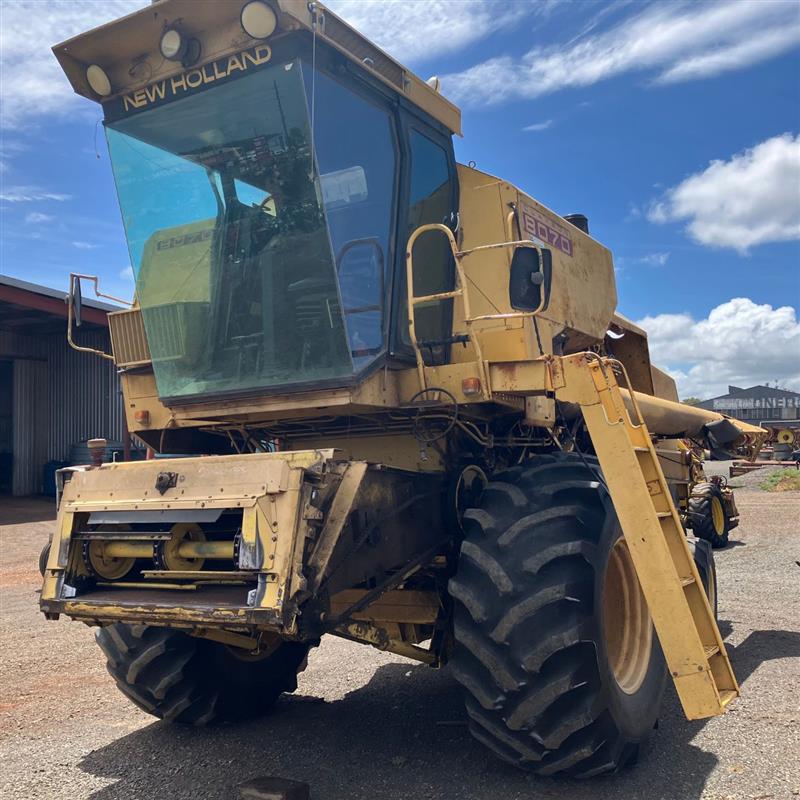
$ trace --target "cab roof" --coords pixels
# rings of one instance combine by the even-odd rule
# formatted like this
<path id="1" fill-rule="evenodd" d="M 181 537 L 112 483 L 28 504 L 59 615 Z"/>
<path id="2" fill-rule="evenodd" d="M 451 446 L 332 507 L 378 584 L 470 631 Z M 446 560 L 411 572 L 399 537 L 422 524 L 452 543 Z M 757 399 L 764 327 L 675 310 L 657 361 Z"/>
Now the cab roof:
<path id="1" fill-rule="evenodd" d="M 461 135 L 461 117 L 459 109 L 437 91 L 396 61 L 323 5 L 302 0 L 266 0 L 276 13 L 279 22 L 275 33 L 266 40 L 255 40 L 243 31 L 239 13 L 248 0 L 227 0 L 223 2 L 197 2 L 193 0 L 157 0 L 138 11 L 56 45 L 53 51 L 75 92 L 96 102 L 103 102 L 141 89 L 156 81 L 178 75 L 187 69 L 177 62 L 164 59 L 159 52 L 159 40 L 166 26 L 176 24 L 201 43 L 201 57 L 191 68 L 199 68 L 208 63 L 297 30 L 315 30 L 311 6 L 317 18 L 316 32 L 319 37 L 438 121 L 453 133 Z M 113 93 L 103 99 L 92 90 L 86 76 L 86 69 L 93 64 L 100 66 L 109 77 Z"/>

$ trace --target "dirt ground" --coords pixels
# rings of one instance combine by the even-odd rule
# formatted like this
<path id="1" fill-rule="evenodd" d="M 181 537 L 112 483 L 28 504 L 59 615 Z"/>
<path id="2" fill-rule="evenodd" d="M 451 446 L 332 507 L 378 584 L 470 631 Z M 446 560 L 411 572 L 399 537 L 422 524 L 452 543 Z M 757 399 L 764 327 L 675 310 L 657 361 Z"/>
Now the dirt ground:
<path id="1" fill-rule="evenodd" d="M 686 722 L 671 689 L 650 749 L 638 765 L 617 776 L 582 783 L 529 777 L 495 760 L 468 736 L 459 690 L 447 670 L 434 671 L 404 659 L 332 638 L 313 652 L 296 694 L 280 701 L 270 717 L 258 722 L 210 729 L 171 728 L 138 711 L 115 689 L 89 628 L 68 621 L 46 622 L 37 610 L 37 556 L 53 527 L 54 513 L 50 502 L 0 498 L 0 797 L 24 800 L 150 800 L 154 798 L 234 800 L 236 783 L 258 775 L 277 775 L 310 782 L 314 800 L 405 798 L 484 800 L 531 798 L 687 800 L 771 800 L 800 796 L 800 565 L 800 493 L 769 494 L 751 488 L 737 493 L 743 522 L 732 534 L 733 545 L 717 553 L 721 628 L 744 693 L 725 716 L 708 721 Z"/>

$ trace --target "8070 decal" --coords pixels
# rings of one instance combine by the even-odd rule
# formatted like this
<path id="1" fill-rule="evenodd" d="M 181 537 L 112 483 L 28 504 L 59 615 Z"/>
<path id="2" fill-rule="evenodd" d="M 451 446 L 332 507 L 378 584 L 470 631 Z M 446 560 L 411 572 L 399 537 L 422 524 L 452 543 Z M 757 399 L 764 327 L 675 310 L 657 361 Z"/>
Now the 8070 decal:
<path id="1" fill-rule="evenodd" d="M 569 256 L 573 257 L 573 244 L 571 239 L 565 234 L 549 226 L 534 210 L 522 204 L 521 211 L 521 223 L 523 231 L 529 235 L 538 239 L 545 243 L 558 249 Z"/>

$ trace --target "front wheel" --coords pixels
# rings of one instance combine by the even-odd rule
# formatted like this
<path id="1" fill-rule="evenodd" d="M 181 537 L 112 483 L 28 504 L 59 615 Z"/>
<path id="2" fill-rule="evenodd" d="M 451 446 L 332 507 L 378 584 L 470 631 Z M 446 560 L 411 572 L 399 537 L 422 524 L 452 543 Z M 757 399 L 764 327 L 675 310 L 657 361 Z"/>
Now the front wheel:
<path id="1" fill-rule="evenodd" d="M 38 563 L 39 572 L 44 578 L 51 549 L 52 540 L 47 543 L 40 552 Z"/>
<path id="2" fill-rule="evenodd" d="M 713 548 L 724 548 L 728 543 L 730 524 L 726 511 L 722 492 L 719 487 L 711 483 L 700 483 L 694 487 L 688 502 L 689 523 L 695 536 L 709 542 Z"/>
<path id="3" fill-rule="evenodd" d="M 665 663 L 625 540 L 595 460 L 571 454 L 538 457 L 528 466 L 509 471 L 487 486 L 480 507 L 465 512 L 465 533 L 456 574 L 448 586 L 455 603 L 454 626 L 456 645 L 451 663 L 454 675 L 464 688 L 472 735 L 505 760 L 542 775 L 563 774 L 585 777 L 615 770 L 633 761 L 656 723 L 667 679 Z"/>
<path id="4" fill-rule="evenodd" d="M 211 640 L 197 638 L 173 629 L 118 623 L 98 629 L 96 639 L 107 658 L 107 668 L 120 690 L 142 710 L 165 721 L 197 725 L 249 719 L 264 714 L 283 692 L 292 692 L 297 688 L 296 676 L 307 656 L 309 644 L 284 641 L 256 656 Z"/>

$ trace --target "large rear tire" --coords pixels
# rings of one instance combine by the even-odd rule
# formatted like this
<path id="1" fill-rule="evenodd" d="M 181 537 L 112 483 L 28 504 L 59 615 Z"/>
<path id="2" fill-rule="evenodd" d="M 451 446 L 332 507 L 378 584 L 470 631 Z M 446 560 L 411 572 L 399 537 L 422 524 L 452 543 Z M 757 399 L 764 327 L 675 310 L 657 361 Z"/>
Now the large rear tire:
<path id="1" fill-rule="evenodd" d="M 714 549 L 724 548 L 728 543 L 730 527 L 721 490 L 713 483 L 700 483 L 694 487 L 688 502 L 689 522 L 695 536 L 709 542 Z"/>
<path id="2" fill-rule="evenodd" d="M 194 637 L 172 629 L 119 623 L 98 629 L 96 639 L 108 659 L 107 668 L 120 690 L 142 710 L 165 721 L 197 725 L 249 719 L 264 714 L 283 692 L 293 692 L 297 687 L 296 676 L 307 655 L 309 645 L 295 642 L 283 642 L 273 651 L 261 657 L 247 655 L 220 643 Z"/>
<path id="3" fill-rule="evenodd" d="M 607 490 L 599 478 L 598 462 L 570 454 L 542 457 L 502 475 L 486 487 L 480 506 L 465 512 L 465 535 L 456 572 L 448 587 L 455 602 L 453 674 L 466 690 L 466 704 L 472 735 L 506 761 L 542 775 L 563 774 L 585 777 L 615 770 L 633 761 L 656 723 L 667 679 L 666 666 Z"/>

